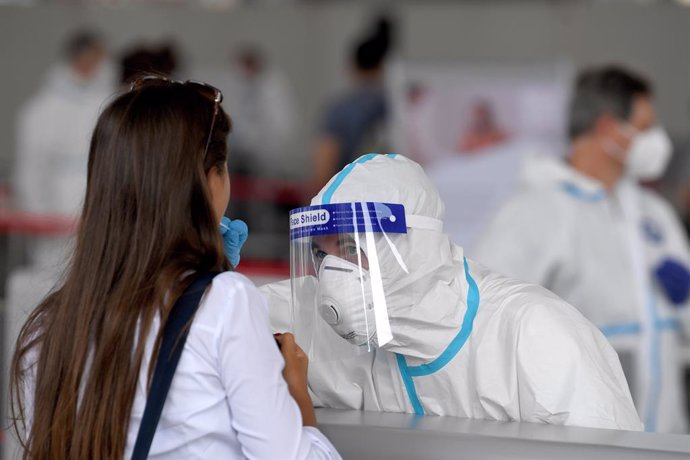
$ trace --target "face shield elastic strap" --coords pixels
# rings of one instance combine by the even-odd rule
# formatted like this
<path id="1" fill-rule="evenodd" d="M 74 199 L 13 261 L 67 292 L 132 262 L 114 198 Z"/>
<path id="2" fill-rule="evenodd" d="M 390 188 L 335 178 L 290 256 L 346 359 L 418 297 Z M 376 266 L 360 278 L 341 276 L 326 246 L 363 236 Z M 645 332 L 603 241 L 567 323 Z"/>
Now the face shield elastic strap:
<path id="1" fill-rule="evenodd" d="M 413 215 L 407 214 L 405 218 L 406 220 L 407 227 L 410 228 L 426 230 L 438 232 L 443 232 L 443 223 L 441 220 L 425 216 L 417 215 Z"/>

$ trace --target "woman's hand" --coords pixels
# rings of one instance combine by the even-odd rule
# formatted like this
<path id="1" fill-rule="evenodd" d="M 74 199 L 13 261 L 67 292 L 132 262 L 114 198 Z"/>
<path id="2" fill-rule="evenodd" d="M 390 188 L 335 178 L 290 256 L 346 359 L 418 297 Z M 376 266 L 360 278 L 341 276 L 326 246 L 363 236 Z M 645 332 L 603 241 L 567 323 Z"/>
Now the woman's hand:
<path id="1" fill-rule="evenodd" d="M 307 385 L 308 365 L 308 358 L 306 354 L 296 343 L 293 335 L 289 333 L 283 334 L 275 334 L 276 341 L 279 343 L 281 351 L 285 361 L 285 367 L 283 371 L 283 375 L 287 383 L 290 393 L 297 403 L 302 413 L 303 423 L 306 426 L 316 426 L 316 420 L 311 399 L 308 393 Z"/>

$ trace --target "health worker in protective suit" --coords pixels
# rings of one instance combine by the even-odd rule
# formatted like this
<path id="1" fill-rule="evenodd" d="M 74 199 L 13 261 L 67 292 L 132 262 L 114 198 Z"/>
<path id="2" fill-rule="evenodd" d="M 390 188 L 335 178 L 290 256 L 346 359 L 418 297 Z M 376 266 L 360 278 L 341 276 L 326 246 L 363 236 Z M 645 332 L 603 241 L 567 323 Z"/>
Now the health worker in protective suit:
<path id="1" fill-rule="evenodd" d="M 668 136 L 656 123 L 650 85 L 641 77 L 621 68 L 605 67 L 585 71 L 579 75 L 571 102 L 569 128 L 571 143 L 568 161 L 536 156 L 529 158 L 524 166 L 520 189 L 498 212 L 473 254 L 483 264 L 502 273 L 544 286 L 575 306 L 602 331 L 619 354 L 639 413 L 647 431 L 683 432 L 687 429 L 678 350 L 683 317 L 687 320 L 690 285 L 690 251 L 681 225 L 669 205 L 655 194 L 641 187 L 638 182 L 659 179 L 667 164 L 672 150 Z"/>
<path id="2" fill-rule="evenodd" d="M 522 421 L 640 431 L 642 425 L 636 412 L 618 358 L 602 334 L 574 308 L 545 289 L 501 276 L 467 259 L 443 231 L 444 203 L 420 166 L 403 156 L 370 154 L 350 164 L 330 180 L 308 207 L 290 212 L 292 280 L 263 287 L 268 298 L 274 331 L 293 330 L 300 345 L 310 356 L 309 385 L 317 404 L 335 408 L 454 416 L 505 421 Z"/>
<path id="3" fill-rule="evenodd" d="M 85 193 L 89 144 L 89 134 L 93 129 L 101 106 L 114 91 L 114 75 L 104 40 L 96 33 L 85 30 L 76 32 L 67 40 L 62 61 L 50 68 L 39 91 L 29 99 L 19 112 L 17 123 L 16 152 L 14 178 L 15 204 L 21 211 L 32 213 L 76 219 Z M 37 240 L 30 254 L 31 263 L 40 266 L 49 266 L 65 260 L 66 241 L 60 237 Z"/>

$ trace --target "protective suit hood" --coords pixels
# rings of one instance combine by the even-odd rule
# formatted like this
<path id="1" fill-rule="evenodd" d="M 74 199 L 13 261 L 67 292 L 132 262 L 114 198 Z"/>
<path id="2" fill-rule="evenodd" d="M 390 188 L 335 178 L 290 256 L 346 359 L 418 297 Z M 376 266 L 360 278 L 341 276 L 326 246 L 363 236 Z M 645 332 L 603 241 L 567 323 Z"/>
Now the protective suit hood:
<path id="1" fill-rule="evenodd" d="M 419 165 L 403 156 L 370 154 L 361 157 L 338 173 L 312 200 L 312 205 L 360 202 L 374 202 L 403 204 L 408 222 L 407 234 L 392 240 L 408 271 L 404 272 L 394 260 L 380 260 L 383 267 L 393 267 L 384 280 L 386 290 L 393 294 L 388 304 L 388 314 L 394 339 L 383 346 L 385 350 L 428 361 L 440 355 L 456 335 L 467 307 L 466 302 L 468 286 L 465 276 L 463 249 L 454 245 L 446 234 L 439 230 L 409 227 L 413 218 L 443 221 L 445 209 L 437 190 Z"/>

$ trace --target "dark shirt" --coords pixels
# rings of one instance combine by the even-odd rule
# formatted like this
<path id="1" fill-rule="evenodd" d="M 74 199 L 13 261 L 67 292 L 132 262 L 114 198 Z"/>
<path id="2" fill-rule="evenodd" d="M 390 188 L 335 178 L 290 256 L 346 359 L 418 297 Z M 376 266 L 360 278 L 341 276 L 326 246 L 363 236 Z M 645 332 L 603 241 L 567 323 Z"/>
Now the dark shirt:
<path id="1" fill-rule="evenodd" d="M 335 100 L 326 110 L 321 132 L 334 138 L 338 141 L 340 148 L 340 155 L 338 169 L 340 169 L 364 153 L 380 153 L 376 152 L 361 151 L 367 147 L 365 144 L 368 139 L 385 122 L 386 112 L 385 90 L 381 84 L 364 84 L 352 89 Z"/>

